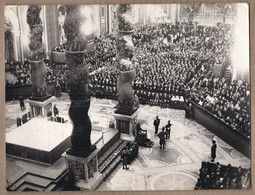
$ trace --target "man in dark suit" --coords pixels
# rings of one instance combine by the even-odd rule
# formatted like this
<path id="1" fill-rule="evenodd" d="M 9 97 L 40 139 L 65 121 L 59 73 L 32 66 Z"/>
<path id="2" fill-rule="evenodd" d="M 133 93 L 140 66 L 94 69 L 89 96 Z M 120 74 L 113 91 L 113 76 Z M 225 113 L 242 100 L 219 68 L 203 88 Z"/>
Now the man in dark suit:
<path id="1" fill-rule="evenodd" d="M 128 164 L 128 149 L 126 148 L 124 148 L 121 154 L 122 156 L 123 169 L 127 169 L 125 170 L 129 169 Z"/>
<path id="2" fill-rule="evenodd" d="M 53 109 L 54 113 L 54 116 L 57 117 L 59 112 L 55 104 Z"/>
<path id="3" fill-rule="evenodd" d="M 215 162 L 214 161 L 216 157 L 216 147 L 217 149 L 216 141 L 214 140 L 212 140 L 213 146 L 212 144 L 211 151 L 211 162 Z"/>
<path id="4" fill-rule="evenodd" d="M 168 120 L 168 122 L 166 126 L 165 125 L 166 131 L 166 139 L 170 139 L 171 128 L 172 124 L 171 125 L 170 120 Z"/>
<path id="5" fill-rule="evenodd" d="M 156 119 L 155 119 L 153 124 L 155 128 L 155 134 L 158 134 L 158 129 L 160 122 L 160 118 L 159 120 L 158 116 L 156 116 Z"/>
<path id="6" fill-rule="evenodd" d="M 162 126 L 162 130 L 158 135 L 158 136 L 160 140 L 159 145 L 160 143 L 160 149 L 163 149 L 161 148 L 165 149 L 165 138 L 166 134 L 164 130 L 166 129 L 163 127 Z"/>
<path id="7" fill-rule="evenodd" d="M 57 82 L 55 87 L 55 91 L 56 97 L 61 97 L 61 87 L 58 81 Z"/>
<path id="8" fill-rule="evenodd" d="M 25 108 L 24 99 L 22 94 L 20 91 L 19 95 L 18 99 L 19 98 L 20 105 L 20 109 L 23 110 L 27 108 Z"/>

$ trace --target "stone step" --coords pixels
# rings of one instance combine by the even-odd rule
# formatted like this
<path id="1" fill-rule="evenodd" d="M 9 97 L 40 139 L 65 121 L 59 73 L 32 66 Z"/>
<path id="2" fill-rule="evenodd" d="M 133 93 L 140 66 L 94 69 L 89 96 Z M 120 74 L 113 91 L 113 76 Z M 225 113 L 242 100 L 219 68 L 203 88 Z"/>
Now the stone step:
<path id="1" fill-rule="evenodd" d="M 43 188 L 36 186 L 32 184 L 25 183 L 17 190 L 20 191 L 32 191 L 30 190 L 35 191 L 52 191 L 56 186 L 56 184 L 52 183 L 45 189 L 46 188 Z"/>
<path id="2" fill-rule="evenodd" d="M 121 143 L 118 148 L 116 148 L 114 152 L 109 156 L 107 158 L 104 162 L 104 163 L 101 164 L 101 166 L 99 166 L 99 172 L 102 173 L 107 169 L 117 156 L 120 156 L 120 154 L 122 150 L 125 146 L 126 145 L 123 141 L 122 145 Z"/>
<path id="3" fill-rule="evenodd" d="M 119 140 L 118 143 L 120 144 L 116 144 L 117 146 L 116 148 L 114 145 L 113 149 L 114 147 L 113 151 L 109 152 L 110 151 L 106 151 L 104 155 L 103 155 L 105 159 L 102 161 L 99 167 L 99 172 L 103 174 L 104 181 L 105 180 L 114 172 L 115 172 L 118 167 L 120 167 L 121 161 L 121 152 L 126 145 L 127 141 L 125 140 Z"/>
<path id="4" fill-rule="evenodd" d="M 101 158 L 100 156 L 99 163 L 99 168 L 111 154 L 115 152 L 120 145 L 124 142 L 123 140 L 119 140 L 119 141 L 115 143 L 112 147 L 108 148 L 110 149 L 106 151 L 102 156 Z"/>
<path id="5" fill-rule="evenodd" d="M 25 175 L 13 184 L 9 187 L 10 191 L 20 191 L 17 189 L 21 188 L 22 185 L 26 183 L 31 185 L 36 186 L 40 188 L 47 188 L 47 187 L 52 181 L 48 179 L 43 178 L 28 174 Z"/>
<path id="6" fill-rule="evenodd" d="M 21 190 L 26 188 L 24 187 L 22 187 L 26 184 L 28 184 L 31 186 L 36 186 L 37 190 L 38 188 L 42 188 L 43 191 L 50 191 L 52 186 L 52 190 L 56 185 L 56 183 L 66 175 L 67 171 L 64 171 L 58 178 L 54 179 L 45 177 L 45 176 L 33 174 L 34 173 L 27 173 L 25 174 L 13 183 L 11 184 L 9 188 L 12 192 L 13 190 L 18 191 L 23 191 Z"/>
<path id="7" fill-rule="evenodd" d="M 113 162 L 111 164 L 103 174 L 104 181 L 112 174 L 121 163 L 121 159 L 120 154 L 119 156 L 115 158 Z"/>

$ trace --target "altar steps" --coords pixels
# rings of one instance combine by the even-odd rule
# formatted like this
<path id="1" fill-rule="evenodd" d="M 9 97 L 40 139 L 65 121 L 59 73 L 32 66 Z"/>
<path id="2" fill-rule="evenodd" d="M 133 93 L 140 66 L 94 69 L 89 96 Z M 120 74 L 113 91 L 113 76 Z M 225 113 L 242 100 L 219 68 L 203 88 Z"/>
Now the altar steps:
<path id="1" fill-rule="evenodd" d="M 126 141 L 119 139 L 116 143 L 111 146 L 99 159 L 99 171 L 103 176 L 103 181 L 105 181 L 113 172 L 119 168 L 122 161 L 121 160 L 121 153 L 123 149 L 126 145 L 127 141 Z"/>
<path id="2" fill-rule="evenodd" d="M 59 185 L 64 178 L 67 173 L 67 171 L 65 167 L 65 162 L 63 157 L 56 163 L 60 164 L 58 166 L 54 166 L 55 168 L 58 167 L 58 168 L 59 169 L 54 171 L 49 168 L 49 170 L 45 170 L 43 174 L 39 171 L 42 170 L 42 167 L 38 167 L 38 171 L 34 171 L 36 170 L 31 166 L 31 168 L 29 171 L 25 172 L 15 179 L 15 181 L 8 181 L 13 183 L 7 184 L 7 191 L 54 191 L 55 188 L 59 188 L 60 186 Z M 42 166 L 40 165 L 35 165 L 38 166 Z"/>
<path id="3" fill-rule="evenodd" d="M 42 177 L 41 175 L 34 175 L 30 173 L 25 174 L 14 183 L 10 185 L 7 189 L 9 191 L 51 191 L 55 189 L 60 181 L 66 173 L 66 170 L 62 175 L 55 180 L 54 180 L 51 178 Z"/>

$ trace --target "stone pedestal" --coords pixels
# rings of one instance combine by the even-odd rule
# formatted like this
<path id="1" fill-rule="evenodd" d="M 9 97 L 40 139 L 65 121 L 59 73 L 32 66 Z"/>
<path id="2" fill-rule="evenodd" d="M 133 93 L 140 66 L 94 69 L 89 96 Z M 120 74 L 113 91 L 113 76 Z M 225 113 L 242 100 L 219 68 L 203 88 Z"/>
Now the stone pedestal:
<path id="1" fill-rule="evenodd" d="M 138 110 L 131 115 L 126 115 L 114 113 L 113 115 L 116 121 L 116 126 L 119 131 L 121 134 L 122 135 L 130 135 L 128 136 L 132 137 L 134 136 L 134 132 L 136 128 L 137 120 L 137 118 Z"/>
<path id="2" fill-rule="evenodd" d="M 52 112 L 53 114 L 53 102 L 55 98 L 56 97 L 50 97 L 50 98 L 44 101 L 38 101 L 32 100 L 28 100 L 29 103 L 32 116 L 33 117 L 41 116 L 46 117 L 48 112 Z"/>
<path id="3" fill-rule="evenodd" d="M 97 155 L 99 151 L 98 149 L 97 149 L 85 158 L 72 155 L 68 154 L 65 154 L 66 162 L 68 170 L 69 181 L 72 182 L 77 187 L 81 188 L 81 190 L 94 190 L 101 184 L 103 180 L 103 176 L 98 170 L 98 157 Z"/>

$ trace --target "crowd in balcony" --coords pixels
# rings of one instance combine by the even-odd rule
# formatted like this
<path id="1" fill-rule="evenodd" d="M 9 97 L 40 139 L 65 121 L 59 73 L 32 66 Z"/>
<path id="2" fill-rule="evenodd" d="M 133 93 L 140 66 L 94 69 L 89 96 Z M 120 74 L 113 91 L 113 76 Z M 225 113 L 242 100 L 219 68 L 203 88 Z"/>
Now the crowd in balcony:
<path id="1" fill-rule="evenodd" d="M 229 81 L 223 78 L 216 77 L 210 81 L 211 90 L 201 90 L 198 92 L 191 92 L 190 99 L 198 104 L 229 126 L 233 129 L 242 132 L 248 136 L 250 133 L 251 126 L 250 111 L 250 85 L 244 80 L 233 80 L 231 84 L 229 84 Z"/>

